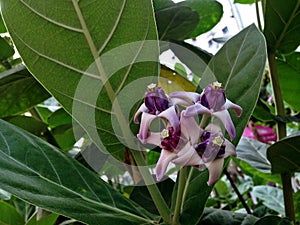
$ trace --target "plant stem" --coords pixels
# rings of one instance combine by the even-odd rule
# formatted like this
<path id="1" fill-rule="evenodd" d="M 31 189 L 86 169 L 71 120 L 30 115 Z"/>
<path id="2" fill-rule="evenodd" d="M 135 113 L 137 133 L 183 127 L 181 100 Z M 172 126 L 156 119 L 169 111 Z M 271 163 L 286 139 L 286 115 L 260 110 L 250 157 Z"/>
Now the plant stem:
<path id="1" fill-rule="evenodd" d="M 148 169 L 147 165 L 146 165 L 144 157 L 141 151 L 137 151 L 133 150 L 131 152 L 135 160 L 135 161 L 139 167 L 138 168 L 147 186 L 147 188 L 158 211 L 163 219 L 165 223 L 169 223 L 170 225 L 171 221 L 170 214 L 171 214 L 170 210 L 166 202 L 162 196 L 153 178 Z"/>
<path id="2" fill-rule="evenodd" d="M 273 90 L 274 95 L 275 105 L 276 114 L 280 116 L 285 116 L 285 112 L 282 94 L 279 81 L 275 53 L 269 52 L 268 55 L 269 66 L 270 68 L 271 79 Z M 281 174 L 281 178 L 282 182 L 284 199 L 285 209 L 285 213 L 287 217 L 291 219 L 295 224 L 295 215 L 293 197 L 293 191 L 291 183 L 291 173 L 283 173 L 285 174 Z M 282 139 L 282 138 L 286 137 L 286 123 L 278 121 L 277 122 L 277 132 L 278 140 Z"/>
<path id="3" fill-rule="evenodd" d="M 174 209 L 173 224 L 176 225 L 180 225 L 179 217 L 182 210 L 183 197 L 185 188 L 186 181 L 186 177 L 187 167 L 182 167 L 179 172 L 177 196 L 176 198 L 175 211 Z"/>
<path id="4" fill-rule="evenodd" d="M 261 22 L 260 14 L 259 9 L 259 5 L 258 0 L 255 0 L 255 5 L 257 18 L 258 26 L 260 31 L 262 32 L 263 30 Z"/>
<path id="5" fill-rule="evenodd" d="M 223 171 L 227 178 L 230 182 L 231 185 L 233 189 L 237 195 L 240 201 L 247 212 L 248 214 L 252 214 L 251 210 L 245 201 L 245 200 L 238 189 L 230 175 L 226 168 Z"/>

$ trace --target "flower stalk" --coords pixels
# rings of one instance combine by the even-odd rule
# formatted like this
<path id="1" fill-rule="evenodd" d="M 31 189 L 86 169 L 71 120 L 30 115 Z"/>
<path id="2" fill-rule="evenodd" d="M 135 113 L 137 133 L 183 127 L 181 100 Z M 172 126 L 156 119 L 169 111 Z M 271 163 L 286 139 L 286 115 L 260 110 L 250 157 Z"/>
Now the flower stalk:
<path id="1" fill-rule="evenodd" d="M 139 167 L 140 172 L 146 184 L 153 183 L 149 185 L 147 185 L 147 188 L 156 207 L 164 222 L 167 223 L 171 223 L 170 214 L 170 210 L 166 202 L 162 196 L 160 191 L 155 183 L 153 178 L 149 171 L 145 161 L 144 157 L 141 151 L 133 151 L 135 150 L 131 151 L 131 152 L 135 160 L 135 161 Z"/>
<path id="2" fill-rule="evenodd" d="M 269 63 L 271 80 L 274 96 L 276 114 L 280 116 L 285 116 L 285 112 L 282 94 L 279 81 L 278 74 L 276 59 L 275 53 L 268 52 L 268 59 Z M 281 177 L 283 189 L 285 212 L 286 216 L 292 220 L 295 224 L 295 214 L 293 198 L 293 191 L 291 183 L 291 173 L 284 173 L 280 175 L 282 176 Z M 277 134 L 278 140 L 282 139 L 282 138 L 286 137 L 286 123 L 278 121 L 277 122 Z"/>
<path id="3" fill-rule="evenodd" d="M 176 201 L 174 213 L 173 220 L 173 225 L 180 225 L 180 220 L 179 222 L 180 215 L 182 211 L 182 206 L 184 198 L 184 194 L 186 183 L 187 167 L 182 167 L 179 172 L 178 177 L 179 175 L 178 182 L 178 187 Z"/>

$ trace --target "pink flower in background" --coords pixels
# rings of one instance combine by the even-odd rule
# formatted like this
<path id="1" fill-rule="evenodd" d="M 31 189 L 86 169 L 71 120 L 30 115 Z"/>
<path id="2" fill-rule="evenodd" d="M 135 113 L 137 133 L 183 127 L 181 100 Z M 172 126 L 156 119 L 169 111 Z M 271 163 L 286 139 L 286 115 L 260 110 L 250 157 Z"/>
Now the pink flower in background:
<path id="1" fill-rule="evenodd" d="M 275 131 L 271 128 L 266 126 L 260 125 L 254 125 L 252 121 L 250 121 L 248 125 L 245 129 L 242 135 L 243 136 L 253 139 L 256 139 L 262 142 L 266 143 L 273 142 L 277 140 L 277 136 Z"/>

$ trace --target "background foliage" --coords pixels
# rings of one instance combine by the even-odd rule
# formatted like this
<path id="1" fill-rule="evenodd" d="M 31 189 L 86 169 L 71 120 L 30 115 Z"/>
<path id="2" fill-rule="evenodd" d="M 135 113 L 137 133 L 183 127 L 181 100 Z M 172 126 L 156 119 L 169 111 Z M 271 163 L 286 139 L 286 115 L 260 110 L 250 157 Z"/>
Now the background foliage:
<path id="1" fill-rule="evenodd" d="M 223 13 L 222 5 L 214 0 L 188 0 L 177 3 L 168 0 L 88 1 L 58 1 L 0 0 L 1 6 L 0 33 L 0 209 L 0 224 L 10 225 L 33 224 L 47 225 L 62 224 L 164 224 L 146 186 L 133 186 L 142 179 L 136 170 L 124 175 L 124 169 L 112 167 L 107 152 L 126 164 L 136 164 L 127 146 L 135 146 L 137 126 L 132 123 L 132 114 L 140 104 L 145 88 L 128 91 L 127 85 L 138 80 L 141 87 L 158 80 L 168 93 L 179 88 L 198 92 L 214 79 L 223 83 L 228 98 L 243 107 L 244 111 L 241 118 L 233 118 L 238 133 L 234 143 L 237 147 L 237 157 L 227 161 L 223 176 L 214 187 L 207 187 L 208 170 L 201 172 L 190 167 L 186 177 L 185 194 L 180 215 L 180 224 L 292 224 L 291 220 L 285 218 L 284 189 L 279 174 L 292 174 L 296 221 L 300 221 L 299 208 L 300 153 L 299 146 L 299 101 L 295 97 L 300 91 L 299 54 L 296 50 L 299 45 L 300 28 L 298 24 L 300 13 L 300 1 L 288 0 L 283 5 L 281 0 L 267 0 L 261 2 L 264 15 L 264 27 L 249 26 L 224 43 L 223 47 L 214 55 L 185 41 L 211 30 L 221 20 Z M 275 123 L 285 123 L 289 136 L 274 143 L 263 143 L 256 139 L 241 137 L 249 121 L 257 124 L 275 128 Z M 170 210 L 174 210 L 178 187 L 177 179 L 167 179 L 157 185 Z M 160 64 L 158 54 L 171 49 L 180 62 L 173 66 Z M 97 171 L 85 162 L 83 154 L 98 152 Z M 278 86 L 274 87 L 273 72 L 265 63 L 272 55 L 278 71 Z M 282 92 L 285 113 L 277 113 L 273 95 Z M 152 166 L 157 160 L 160 154 L 154 150 L 145 153 L 148 164 Z M 126 90 L 129 101 L 114 101 Z M 251 4 L 255 2 L 243 0 L 234 3 Z M 114 131 L 115 120 L 119 126 L 119 133 Z M 15 57 L 16 49 L 22 58 Z M 78 146 L 78 138 L 85 141 Z M 193 75 L 191 80 L 187 71 L 191 71 Z"/>

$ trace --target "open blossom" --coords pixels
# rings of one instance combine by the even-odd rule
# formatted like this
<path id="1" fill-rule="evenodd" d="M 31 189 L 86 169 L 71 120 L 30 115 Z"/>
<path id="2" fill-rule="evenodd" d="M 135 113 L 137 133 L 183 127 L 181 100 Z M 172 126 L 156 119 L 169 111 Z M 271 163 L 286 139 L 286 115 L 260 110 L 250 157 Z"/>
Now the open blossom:
<path id="1" fill-rule="evenodd" d="M 225 94 L 225 90 L 221 88 L 221 83 L 217 82 L 213 82 L 215 83 L 210 84 L 205 88 L 201 94 L 199 94 L 192 92 L 175 92 L 169 95 L 176 104 L 180 104 L 188 106 L 186 110 L 185 116 L 194 116 L 198 114 L 208 114 L 216 117 L 220 119 L 224 125 L 226 130 L 231 138 L 231 140 L 235 138 L 236 133 L 235 128 L 229 113 L 227 109 L 233 109 L 236 113 L 237 116 L 240 116 L 242 112 L 242 108 L 240 106 L 233 103 L 227 99 Z"/>
<path id="2" fill-rule="evenodd" d="M 192 166 L 200 170 L 209 169 L 209 176 L 208 185 L 212 185 L 218 180 L 221 175 L 225 158 L 231 155 L 235 156 L 235 147 L 224 137 L 220 126 L 215 123 L 210 123 L 203 129 L 200 127 L 195 118 L 196 115 L 205 113 L 220 118 L 232 139 L 235 135 L 235 129 L 227 109 L 234 108 L 239 116 L 243 109 L 226 99 L 224 90 L 220 88 L 219 82 L 214 85 L 210 85 L 205 89 L 201 95 L 194 93 L 179 92 L 173 93 L 167 96 L 161 88 L 153 84 L 149 85 L 146 93 L 144 102 L 135 114 L 134 121 L 138 122 L 137 118 L 141 114 L 141 123 L 139 132 L 137 136 L 141 142 L 155 145 L 161 147 L 161 154 L 156 166 L 156 174 L 157 180 L 161 180 L 165 173 L 170 162 L 182 166 Z M 157 118 L 163 120 L 164 127 L 159 132 L 150 131 L 150 126 L 152 121 Z M 176 104 L 186 105 L 188 107 L 180 113 L 176 107 Z M 230 119 L 229 128 L 225 122 L 226 119 Z"/>
<path id="3" fill-rule="evenodd" d="M 138 137 L 142 143 L 146 143 L 146 140 L 149 135 L 149 127 L 152 121 L 156 118 L 163 118 L 167 120 L 171 127 L 172 127 L 177 131 L 179 128 L 179 121 L 176 110 L 169 98 L 164 92 L 162 88 L 157 86 L 156 84 L 151 84 L 147 86 L 147 91 L 145 94 L 145 98 L 144 102 L 137 111 L 134 116 L 134 122 L 138 124 L 138 116 L 142 113 L 140 128 L 138 135 Z"/>

